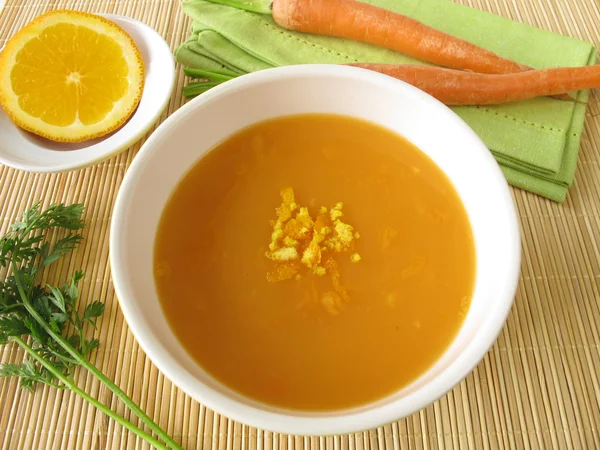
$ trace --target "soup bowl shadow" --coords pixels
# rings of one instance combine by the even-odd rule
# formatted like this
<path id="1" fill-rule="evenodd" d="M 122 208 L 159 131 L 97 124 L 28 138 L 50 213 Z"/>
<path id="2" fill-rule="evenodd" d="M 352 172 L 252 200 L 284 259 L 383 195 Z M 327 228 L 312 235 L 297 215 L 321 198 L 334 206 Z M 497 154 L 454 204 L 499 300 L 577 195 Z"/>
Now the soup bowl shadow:
<path id="1" fill-rule="evenodd" d="M 326 435 L 356 432 L 380 426 L 410 415 L 437 400 L 469 374 L 493 344 L 502 328 L 512 305 L 519 277 L 521 250 L 517 216 L 509 188 L 494 158 L 476 134 L 451 110 L 417 88 L 384 75 L 357 68 L 325 65 L 303 65 L 270 69 L 243 76 L 216 87 L 196 98 L 171 115 L 148 139 L 129 168 L 119 192 L 111 224 L 110 260 L 114 285 L 124 316 L 140 345 L 156 366 L 178 387 L 205 406 L 242 423 L 275 432 L 304 435 Z M 462 200 L 472 227 L 476 252 L 476 278 L 472 303 L 462 326 L 452 343 L 433 366 L 405 388 L 379 401 L 351 409 L 322 412 L 295 411 L 263 404 L 238 394 L 212 377 L 191 358 L 173 333 L 161 308 L 153 277 L 153 249 L 160 217 L 168 199 L 181 178 L 208 151 L 236 131 L 266 119 L 301 113 L 326 113 L 346 115 L 369 121 L 401 134 L 428 155 L 448 177 Z"/>

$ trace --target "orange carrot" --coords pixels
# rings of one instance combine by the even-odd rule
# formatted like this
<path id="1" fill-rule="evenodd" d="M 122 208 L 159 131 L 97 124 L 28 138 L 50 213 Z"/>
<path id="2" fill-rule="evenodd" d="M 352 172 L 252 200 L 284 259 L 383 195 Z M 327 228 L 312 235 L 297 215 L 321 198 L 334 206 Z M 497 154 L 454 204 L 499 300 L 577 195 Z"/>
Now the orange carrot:
<path id="1" fill-rule="evenodd" d="M 277 24 L 287 29 L 301 32 L 345 38 L 363 42 L 394 50 L 426 62 L 440 66 L 482 73 L 498 74 L 522 72 L 531 68 L 501 57 L 492 52 L 466 41 L 437 30 L 409 17 L 354 0 L 274 0 L 272 7 L 272 16 Z"/>
<path id="2" fill-rule="evenodd" d="M 358 63 L 349 65 L 382 73 L 404 81 L 426 92 L 447 105 L 484 105 L 499 104 L 530 99 L 535 97 L 560 95 L 585 89 L 600 88 L 600 65 L 536 70 L 510 74 L 482 74 L 444 68 L 416 65 L 398 65 L 366 63 Z"/>

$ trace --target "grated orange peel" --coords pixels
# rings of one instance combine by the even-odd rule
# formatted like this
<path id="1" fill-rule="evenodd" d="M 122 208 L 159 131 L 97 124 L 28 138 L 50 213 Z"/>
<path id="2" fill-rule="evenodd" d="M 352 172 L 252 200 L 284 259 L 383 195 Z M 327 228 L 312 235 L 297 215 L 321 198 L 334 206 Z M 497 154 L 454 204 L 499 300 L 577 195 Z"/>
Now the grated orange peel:
<path id="1" fill-rule="evenodd" d="M 280 206 L 276 208 L 277 220 L 271 222 L 273 228 L 269 250 L 265 252 L 265 257 L 275 263 L 275 267 L 267 275 L 267 279 L 271 282 L 277 282 L 294 278 L 301 278 L 299 271 L 302 267 L 308 268 L 314 275 L 321 276 L 328 274 L 332 276 L 335 288 L 344 300 L 348 294 L 340 290 L 339 275 L 335 261 L 329 256 L 323 254 L 345 252 L 354 247 L 355 241 L 360 238 L 360 233 L 354 231 L 354 227 L 342 221 L 343 213 L 343 203 L 339 202 L 332 208 L 321 207 L 314 220 L 307 209 L 296 202 L 293 188 L 285 187 L 280 190 L 282 201 Z M 358 263 L 362 259 L 358 253 L 354 253 L 349 259 L 354 263 Z M 335 286 L 337 276 L 339 286 Z"/>
<path id="2" fill-rule="evenodd" d="M 121 127 L 130 117 L 138 106 L 143 92 L 145 71 L 141 54 L 132 37 L 116 24 L 105 18 L 94 14 L 65 10 L 58 10 L 41 15 L 17 32 L 7 43 L 0 55 L 0 105 L 12 121 L 21 128 L 48 139 L 59 142 L 80 142 L 106 135 Z"/>

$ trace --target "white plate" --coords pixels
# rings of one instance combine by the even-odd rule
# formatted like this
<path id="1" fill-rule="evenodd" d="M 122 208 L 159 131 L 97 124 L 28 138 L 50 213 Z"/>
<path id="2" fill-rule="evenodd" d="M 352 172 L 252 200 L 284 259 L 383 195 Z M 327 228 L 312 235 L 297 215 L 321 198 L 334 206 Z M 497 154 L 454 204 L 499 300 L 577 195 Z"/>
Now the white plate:
<path id="1" fill-rule="evenodd" d="M 0 162 L 11 167 L 31 172 L 60 172 L 77 169 L 96 164 L 117 154 L 128 148 L 140 139 L 152 126 L 157 121 L 167 105 L 174 86 L 175 79 L 174 60 L 171 50 L 162 37 L 150 27 L 136 20 L 118 15 L 102 14 L 103 16 L 121 26 L 134 40 L 139 48 L 144 61 L 146 73 L 144 91 L 138 108 L 124 126 L 104 137 L 76 144 L 52 142 L 27 132 L 15 126 L 0 107 Z"/>

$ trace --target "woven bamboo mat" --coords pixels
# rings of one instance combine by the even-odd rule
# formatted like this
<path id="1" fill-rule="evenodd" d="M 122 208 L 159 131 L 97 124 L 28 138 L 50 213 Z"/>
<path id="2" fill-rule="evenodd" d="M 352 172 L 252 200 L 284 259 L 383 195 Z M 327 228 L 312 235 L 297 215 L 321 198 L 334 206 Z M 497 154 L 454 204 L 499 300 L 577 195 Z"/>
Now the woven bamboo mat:
<path id="1" fill-rule="evenodd" d="M 513 311 L 495 345 L 479 365 L 459 386 L 433 405 L 408 418 L 388 426 L 347 436 L 323 437 L 299 437 L 271 434 L 230 421 L 190 399 L 163 377 L 142 352 L 124 322 L 111 283 L 108 259 L 109 221 L 117 190 L 140 144 L 105 163 L 79 172 L 45 175 L 20 172 L 0 165 L 0 227 L 3 231 L 33 201 L 85 202 L 87 206 L 85 242 L 72 259 L 55 269 L 48 277 L 61 279 L 77 267 L 87 272 L 82 297 L 91 301 L 98 298 L 106 301 L 107 309 L 97 331 L 102 346 L 93 358 L 96 365 L 119 385 L 154 419 L 187 449 L 241 450 L 326 450 L 471 449 L 600 449 L 600 157 L 600 96 L 595 91 L 589 108 L 576 180 L 566 203 L 559 205 L 519 190 L 513 191 L 522 224 L 524 254 L 521 279 Z M 16 380 L 0 380 L 0 448 L 5 449 L 134 449 L 147 447 L 74 394 L 41 387 L 33 394 L 19 389 Z M 8 0 L 0 16 L 0 46 L 23 25 L 46 10 L 63 8 L 122 14 L 142 20 L 162 34 L 173 49 L 187 36 L 189 23 L 181 12 L 178 0 Z M 581 38 L 600 46 L 600 7 L 597 0 L 460 0 L 472 6 L 567 35 Z M 77 374 L 78 384 L 122 414 L 126 414 L 121 404 L 86 374 Z M 19 362 L 23 355 L 15 348 L 6 346 L 0 350 L 1 362 Z M 167 113 L 173 112 L 183 103 L 179 91 L 184 79 L 179 72 L 178 83 Z"/>

